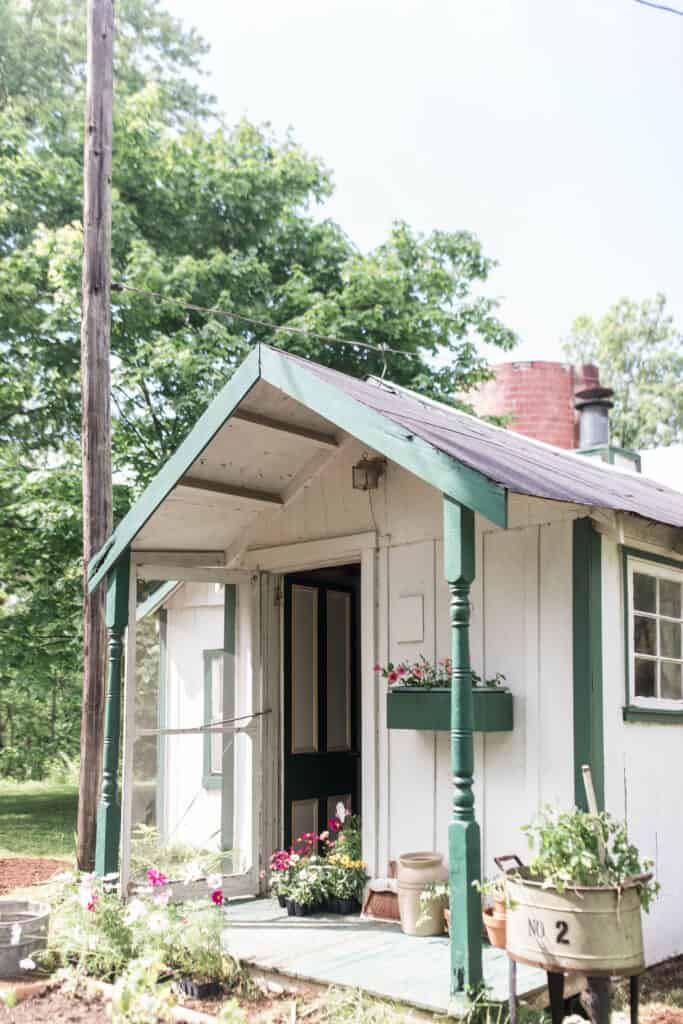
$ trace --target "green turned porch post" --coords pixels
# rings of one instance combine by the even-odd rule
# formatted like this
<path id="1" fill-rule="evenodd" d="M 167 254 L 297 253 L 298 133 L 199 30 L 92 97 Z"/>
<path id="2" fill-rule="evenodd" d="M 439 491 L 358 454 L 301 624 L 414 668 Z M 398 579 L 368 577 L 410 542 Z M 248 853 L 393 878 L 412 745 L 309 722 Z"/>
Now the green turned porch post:
<path id="1" fill-rule="evenodd" d="M 121 814 L 117 782 L 120 744 L 121 688 L 124 637 L 128 619 L 130 557 L 127 550 L 110 571 L 107 578 L 106 620 L 109 651 L 103 759 L 103 771 L 101 796 L 97 814 L 97 824 L 95 870 L 99 876 L 118 871 Z"/>
<path id="2" fill-rule="evenodd" d="M 474 812 L 473 775 L 474 770 L 473 719 L 469 641 L 470 615 L 470 587 L 475 575 L 474 512 L 444 495 L 444 543 L 445 573 L 449 588 L 452 652 L 451 711 L 451 756 L 454 788 L 452 816 L 449 828 L 449 886 L 451 917 L 451 993 L 476 989 L 482 981 L 482 926 L 480 897 L 472 883 L 481 877 L 480 858 L 480 835 Z"/>

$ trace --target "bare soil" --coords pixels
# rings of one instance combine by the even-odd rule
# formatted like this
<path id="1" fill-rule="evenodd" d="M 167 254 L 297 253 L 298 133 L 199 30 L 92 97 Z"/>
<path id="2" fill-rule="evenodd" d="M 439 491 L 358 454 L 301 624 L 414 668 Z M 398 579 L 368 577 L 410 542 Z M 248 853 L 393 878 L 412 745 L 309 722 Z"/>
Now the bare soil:
<path id="1" fill-rule="evenodd" d="M 50 1021 L 50 1024 L 111 1024 L 111 1019 L 106 1012 L 104 1002 L 100 996 L 89 996 L 84 994 L 67 995 L 58 989 L 49 989 L 22 1002 L 11 1009 L 0 1007 L 0 1024 L 34 1024 L 38 1021 Z"/>
<path id="2" fill-rule="evenodd" d="M 6 894 L 17 888 L 30 886 L 46 882 L 62 871 L 69 869 L 70 865 L 65 861 L 49 858 L 27 858 L 18 857 L 0 859 L 0 895 Z"/>

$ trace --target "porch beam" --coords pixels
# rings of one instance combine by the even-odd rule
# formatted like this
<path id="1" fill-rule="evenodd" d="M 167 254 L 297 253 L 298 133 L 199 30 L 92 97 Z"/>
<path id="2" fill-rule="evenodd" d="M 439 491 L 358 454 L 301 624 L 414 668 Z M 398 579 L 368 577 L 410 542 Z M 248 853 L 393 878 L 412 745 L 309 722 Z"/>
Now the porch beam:
<path id="1" fill-rule="evenodd" d="M 481 900 L 472 883 L 481 878 L 480 833 L 474 810 L 473 776 L 474 772 L 473 715 L 469 638 L 470 626 L 470 588 L 475 576 L 475 532 L 473 511 L 444 494 L 444 565 L 450 596 L 452 678 L 451 683 L 451 762 L 453 777 L 453 794 L 452 815 L 449 827 L 449 889 L 451 916 L 451 995 L 465 991 L 476 991 L 482 980 L 482 941 Z"/>
<path id="2" fill-rule="evenodd" d="M 211 493 L 215 493 L 263 504 L 282 505 L 284 499 L 276 492 L 264 492 L 235 486 L 219 481 L 207 480 L 189 476 L 182 476 L 177 486 Z"/>
<path id="3" fill-rule="evenodd" d="M 175 551 L 169 550 L 145 549 L 131 551 L 131 561 L 135 564 L 147 564 L 181 566 L 192 566 L 209 567 L 225 565 L 225 550 L 204 551 L 182 550 Z"/>
<path id="4" fill-rule="evenodd" d="M 139 579 L 151 580 L 160 582 L 166 580 L 177 583 L 184 582 L 193 582 L 197 583 L 212 582 L 225 584 L 247 582 L 252 574 L 245 570 L 237 569 L 229 569 L 221 567 L 211 568 L 164 565 L 159 565 L 150 562 L 137 565 L 137 575 Z"/>
<path id="5" fill-rule="evenodd" d="M 310 441 L 319 446 L 334 448 L 338 446 L 338 441 L 334 436 L 282 421 L 277 420 L 246 410 L 237 409 L 230 419 L 246 422 L 273 431 L 286 434 Z"/>
<path id="6" fill-rule="evenodd" d="M 118 796 L 117 777 L 119 760 L 121 721 L 121 685 L 124 635 L 128 622 L 129 600 L 130 558 L 127 550 L 118 560 L 109 572 L 107 578 L 106 621 L 109 651 L 103 758 L 103 770 L 101 794 L 97 815 L 95 870 L 99 876 L 118 871 L 121 813 Z"/>

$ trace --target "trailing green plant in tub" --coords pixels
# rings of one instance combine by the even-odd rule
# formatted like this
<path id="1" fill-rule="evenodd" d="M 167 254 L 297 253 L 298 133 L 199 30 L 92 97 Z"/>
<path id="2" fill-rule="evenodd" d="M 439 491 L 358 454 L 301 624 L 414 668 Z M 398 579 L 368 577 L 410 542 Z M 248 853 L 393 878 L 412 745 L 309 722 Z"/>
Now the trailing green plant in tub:
<path id="1" fill-rule="evenodd" d="M 515 959 L 554 971 L 575 971 L 588 975 L 635 975 L 644 968 L 641 909 L 648 910 L 659 889 L 650 872 L 652 861 L 641 857 L 636 847 L 629 842 L 625 826 L 606 812 L 591 814 L 578 809 L 563 812 L 548 807 L 525 829 L 535 853 L 528 866 L 513 867 L 504 874 L 507 899 L 507 951 Z"/>

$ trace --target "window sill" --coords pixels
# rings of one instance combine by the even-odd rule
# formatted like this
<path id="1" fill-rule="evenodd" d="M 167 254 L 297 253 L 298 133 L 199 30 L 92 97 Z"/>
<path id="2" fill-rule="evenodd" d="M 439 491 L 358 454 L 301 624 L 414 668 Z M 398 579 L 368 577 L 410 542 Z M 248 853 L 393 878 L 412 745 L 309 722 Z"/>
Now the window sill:
<path id="1" fill-rule="evenodd" d="M 636 706 L 624 706 L 622 709 L 624 722 L 641 722 L 653 724 L 683 724 L 683 710 L 649 708 Z"/>
<path id="2" fill-rule="evenodd" d="M 203 788 L 210 790 L 220 789 L 222 786 L 222 775 L 214 774 L 210 775 L 205 775 L 203 779 Z"/>

